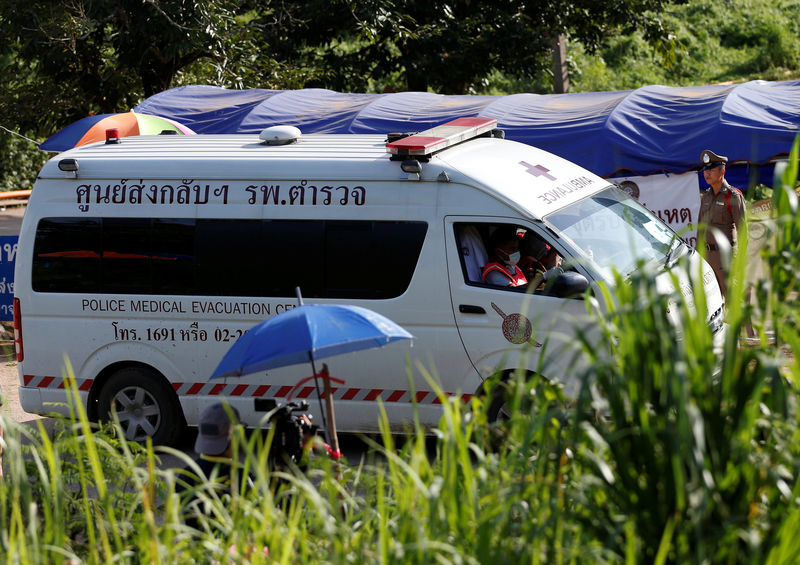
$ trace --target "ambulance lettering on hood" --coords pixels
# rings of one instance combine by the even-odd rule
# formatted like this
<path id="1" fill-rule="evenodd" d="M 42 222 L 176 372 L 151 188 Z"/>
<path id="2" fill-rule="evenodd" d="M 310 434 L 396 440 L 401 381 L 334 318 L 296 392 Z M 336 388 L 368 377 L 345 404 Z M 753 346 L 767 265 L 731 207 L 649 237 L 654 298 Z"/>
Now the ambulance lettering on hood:
<path id="1" fill-rule="evenodd" d="M 547 189 L 537 196 L 541 200 L 549 205 L 555 204 L 562 197 L 593 185 L 593 180 L 586 176 L 579 176 L 555 187 Z M 550 174 L 550 170 L 540 164 L 532 165 L 524 160 L 518 163 L 525 168 L 526 172 L 536 177 L 543 177 L 551 181 L 558 181 L 557 177 Z"/>

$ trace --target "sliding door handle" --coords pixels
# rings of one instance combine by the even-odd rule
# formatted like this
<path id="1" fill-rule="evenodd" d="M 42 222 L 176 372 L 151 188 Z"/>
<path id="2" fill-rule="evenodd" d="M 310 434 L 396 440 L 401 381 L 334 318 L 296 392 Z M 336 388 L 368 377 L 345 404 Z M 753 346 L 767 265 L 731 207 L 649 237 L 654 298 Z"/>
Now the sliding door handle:
<path id="1" fill-rule="evenodd" d="M 480 306 L 465 304 L 461 304 L 459 307 L 459 312 L 467 314 L 485 314 L 486 312 L 484 308 Z"/>

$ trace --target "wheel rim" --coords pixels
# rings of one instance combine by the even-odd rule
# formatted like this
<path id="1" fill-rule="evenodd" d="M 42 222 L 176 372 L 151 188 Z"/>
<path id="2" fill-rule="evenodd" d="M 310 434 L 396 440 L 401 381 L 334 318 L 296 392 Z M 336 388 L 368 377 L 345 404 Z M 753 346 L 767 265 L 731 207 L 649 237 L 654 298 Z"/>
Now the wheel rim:
<path id="1" fill-rule="evenodd" d="M 149 437 L 153 437 L 162 420 L 161 408 L 156 398 L 145 389 L 140 387 L 127 387 L 122 389 L 113 397 L 112 405 L 116 412 L 117 417 L 127 440 L 142 441 Z"/>
<path id="2" fill-rule="evenodd" d="M 511 419 L 511 411 L 509 407 L 507 402 L 503 402 L 503 404 L 499 407 L 496 418 L 497 421 L 507 421 Z"/>

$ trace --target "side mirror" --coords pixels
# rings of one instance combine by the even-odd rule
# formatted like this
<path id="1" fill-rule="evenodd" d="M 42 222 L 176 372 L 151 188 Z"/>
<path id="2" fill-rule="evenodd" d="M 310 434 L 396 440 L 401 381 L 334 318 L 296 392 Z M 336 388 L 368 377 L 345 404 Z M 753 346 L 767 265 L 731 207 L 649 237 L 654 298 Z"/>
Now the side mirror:
<path id="1" fill-rule="evenodd" d="M 575 298 L 581 296 L 589 287 L 589 280 L 583 275 L 573 271 L 565 271 L 556 278 L 545 290 L 546 295 L 555 296 L 561 298 Z"/>

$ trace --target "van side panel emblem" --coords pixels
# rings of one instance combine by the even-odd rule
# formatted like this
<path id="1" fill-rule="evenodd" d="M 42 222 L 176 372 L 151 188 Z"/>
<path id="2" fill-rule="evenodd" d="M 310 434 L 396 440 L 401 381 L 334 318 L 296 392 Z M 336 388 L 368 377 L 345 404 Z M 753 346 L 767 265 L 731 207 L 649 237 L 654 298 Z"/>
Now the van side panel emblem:
<path id="1" fill-rule="evenodd" d="M 507 316 L 494 302 L 490 302 L 492 307 L 503 319 L 502 330 L 505 339 L 514 344 L 520 344 L 528 342 L 531 337 L 532 331 L 532 326 L 529 320 L 523 315 L 518 313 L 512 314 Z M 533 345 L 541 348 L 542 344 L 534 341 Z"/>

